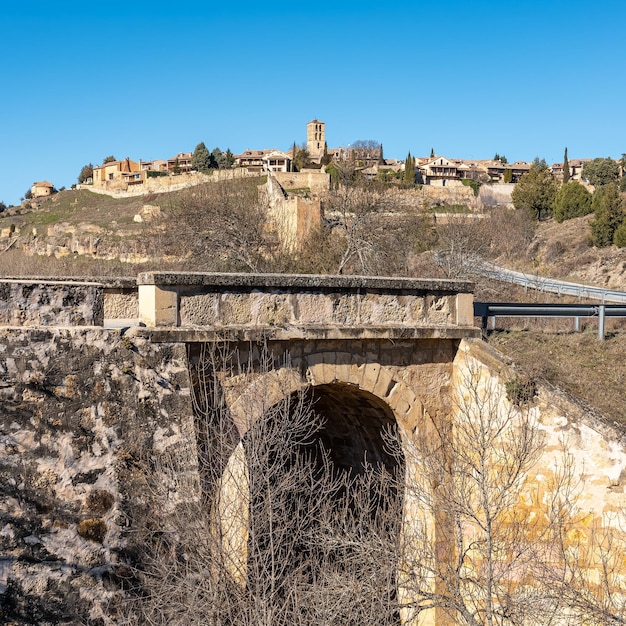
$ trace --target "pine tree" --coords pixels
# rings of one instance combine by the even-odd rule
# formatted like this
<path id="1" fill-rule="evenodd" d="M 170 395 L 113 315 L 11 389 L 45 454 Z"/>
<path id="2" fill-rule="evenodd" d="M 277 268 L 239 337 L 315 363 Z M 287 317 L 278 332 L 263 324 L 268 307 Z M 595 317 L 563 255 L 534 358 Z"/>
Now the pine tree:
<path id="1" fill-rule="evenodd" d="M 565 147 L 563 165 L 563 182 L 564 184 L 568 182 L 570 177 L 569 165 L 568 158 L 568 152 L 567 147 Z"/>

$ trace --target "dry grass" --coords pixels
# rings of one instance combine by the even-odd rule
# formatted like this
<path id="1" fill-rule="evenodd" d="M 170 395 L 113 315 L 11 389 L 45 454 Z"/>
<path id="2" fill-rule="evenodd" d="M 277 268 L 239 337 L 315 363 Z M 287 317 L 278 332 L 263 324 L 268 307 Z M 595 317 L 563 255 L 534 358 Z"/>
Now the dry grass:
<path id="1" fill-rule="evenodd" d="M 496 328 L 487 332 L 486 340 L 514 361 L 528 377 L 554 385 L 580 399 L 606 418 L 626 424 L 626 363 L 623 356 L 626 351 L 626 320 L 606 318 L 605 323 L 605 341 L 599 341 L 597 319 L 580 319 L 580 332 L 574 332 L 574 321 L 570 318 L 507 318 L 501 317 L 496 319 Z M 486 301 L 531 302 L 576 302 L 575 298 L 560 297 L 493 281 L 480 281 L 476 287 L 476 299 Z"/>
<path id="2" fill-rule="evenodd" d="M 626 424 L 626 367 L 623 356 L 626 350 L 626 331 L 610 334 L 604 342 L 599 341 L 595 328 L 577 333 L 560 333 L 531 330 L 495 331 L 489 334 L 488 342 L 513 359 L 528 375 L 555 385 L 585 402 L 607 418 Z"/>

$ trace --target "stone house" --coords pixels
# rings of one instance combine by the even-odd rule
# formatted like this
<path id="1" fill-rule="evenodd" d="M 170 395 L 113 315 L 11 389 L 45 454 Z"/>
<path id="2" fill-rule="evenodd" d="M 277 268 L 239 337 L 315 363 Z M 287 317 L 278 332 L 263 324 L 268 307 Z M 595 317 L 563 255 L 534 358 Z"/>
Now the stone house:
<path id="1" fill-rule="evenodd" d="M 289 154 L 275 150 L 272 150 L 262 158 L 264 172 L 265 171 L 278 172 L 290 172 L 292 160 Z"/>
<path id="2" fill-rule="evenodd" d="M 462 160 L 452 160 L 442 156 L 438 156 L 425 162 L 416 164 L 416 169 L 419 170 L 419 176 L 423 184 L 434 186 L 449 186 L 460 185 L 463 178 L 468 178 L 467 174 L 470 168 Z"/>
<path id="3" fill-rule="evenodd" d="M 139 162 L 141 171 L 148 171 L 167 172 L 168 161 L 161 159 L 154 159 L 156 160 L 144 161 L 140 160 Z"/>
<path id="4" fill-rule="evenodd" d="M 246 168 L 250 171 L 290 172 L 292 161 L 291 157 L 288 153 L 279 151 L 275 149 L 271 149 L 253 150 L 247 149 L 240 154 L 234 155 L 234 162 L 236 167 Z"/>
<path id="5" fill-rule="evenodd" d="M 577 159 L 573 160 L 568 160 L 569 170 L 569 181 L 583 181 L 582 172 L 585 163 L 591 161 L 591 159 Z M 550 169 L 554 177 L 558 180 L 562 181 L 563 177 L 563 170 L 564 164 L 562 163 L 555 163 L 550 166 Z"/>
<path id="6" fill-rule="evenodd" d="M 46 197 L 51 195 L 54 191 L 54 186 L 52 183 L 45 181 L 36 182 L 32 185 L 31 189 L 31 193 L 33 198 Z"/>

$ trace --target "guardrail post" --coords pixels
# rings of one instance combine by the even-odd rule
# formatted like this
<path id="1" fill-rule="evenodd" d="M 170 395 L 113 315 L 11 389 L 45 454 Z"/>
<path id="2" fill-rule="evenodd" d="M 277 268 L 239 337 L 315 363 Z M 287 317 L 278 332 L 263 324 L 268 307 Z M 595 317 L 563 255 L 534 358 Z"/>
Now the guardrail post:
<path id="1" fill-rule="evenodd" d="M 598 307 L 599 311 L 598 332 L 598 337 L 600 341 L 604 341 L 605 335 L 605 305 L 603 304 Z"/>
<path id="2" fill-rule="evenodd" d="M 574 320 L 574 330 L 575 332 L 579 332 L 580 328 L 580 319 L 579 317 L 575 317 Z"/>

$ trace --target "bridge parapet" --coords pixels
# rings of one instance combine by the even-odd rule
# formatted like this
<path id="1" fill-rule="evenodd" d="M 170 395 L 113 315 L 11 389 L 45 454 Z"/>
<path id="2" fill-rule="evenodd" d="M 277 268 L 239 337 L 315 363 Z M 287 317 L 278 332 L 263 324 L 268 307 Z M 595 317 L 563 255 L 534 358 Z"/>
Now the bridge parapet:
<path id="1" fill-rule="evenodd" d="M 138 275 L 140 320 L 149 327 L 206 328 L 260 327 L 283 329 L 341 328 L 346 329 L 420 329 L 423 337 L 425 329 L 463 329 L 463 336 L 473 325 L 473 283 L 461 281 L 345 276 L 267 274 L 231 274 L 209 273 L 149 272 Z"/>
<path id="2" fill-rule="evenodd" d="M 15 326 L 102 326 L 104 317 L 104 296 L 105 286 L 100 282 L 39 279 L 7 279 L 0 279 L 0 325 Z"/>

